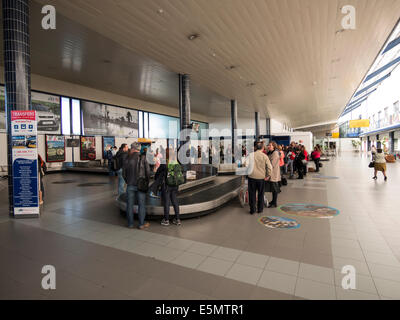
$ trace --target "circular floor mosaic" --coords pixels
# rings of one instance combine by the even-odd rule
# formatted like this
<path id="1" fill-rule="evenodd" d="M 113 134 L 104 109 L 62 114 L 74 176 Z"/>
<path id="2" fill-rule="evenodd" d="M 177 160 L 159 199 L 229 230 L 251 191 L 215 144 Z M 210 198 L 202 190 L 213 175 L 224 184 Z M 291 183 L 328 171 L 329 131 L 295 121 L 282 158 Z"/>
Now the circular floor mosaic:
<path id="1" fill-rule="evenodd" d="M 323 205 L 310 204 L 298 203 L 293 203 L 289 204 L 286 204 L 279 207 L 279 210 L 287 214 L 295 215 L 300 216 L 306 217 L 321 218 L 331 218 L 339 214 L 339 210 L 334 208 Z"/>
<path id="2" fill-rule="evenodd" d="M 266 216 L 259 218 L 259 222 L 265 226 L 265 227 L 277 229 L 296 229 L 300 227 L 300 225 L 296 220 L 282 217 L 274 216 Z"/>

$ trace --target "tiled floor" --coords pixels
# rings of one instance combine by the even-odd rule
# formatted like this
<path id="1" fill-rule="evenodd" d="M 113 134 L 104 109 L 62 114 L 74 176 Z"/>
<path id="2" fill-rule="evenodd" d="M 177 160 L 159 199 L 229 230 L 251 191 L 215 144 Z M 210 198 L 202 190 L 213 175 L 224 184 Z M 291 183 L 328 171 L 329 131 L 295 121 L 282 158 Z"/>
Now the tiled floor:
<path id="1" fill-rule="evenodd" d="M 148 231 L 125 229 L 125 221 L 114 204 L 116 185 L 112 178 L 91 174 L 52 174 L 45 177 L 46 197 L 41 219 L 17 220 L 7 218 L 7 201 L 5 192 L 0 193 L 0 298 L 55 299 L 295 299 L 400 299 L 400 216 L 398 195 L 400 190 L 400 163 L 388 164 L 389 181 L 385 183 L 382 178 L 373 182 L 368 158 L 349 154 L 324 164 L 322 175 L 339 177 L 339 179 L 321 179 L 315 174 L 308 174 L 306 180 L 290 180 L 279 197 L 279 204 L 298 202 L 329 205 L 340 210 L 340 214 L 332 219 L 318 219 L 291 216 L 302 225 L 297 230 L 277 230 L 267 229 L 257 221 L 258 217 L 249 215 L 235 200 L 211 215 L 183 221 L 183 226 L 162 227 L 154 221 Z M 48 264 L 56 266 L 57 275 L 57 290 L 49 291 L 41 289 L 41 267 Z M 342 268 L 347 265 L 355 266 L 356 274 L 356 290 L 342 289 Z M 78 187 L 83 182 L 110 182 L 96 187 Z M 275 209 L 265 209 L 264 215 L 286 215 Z M 64 180 L 74 180 L 67 184 L 59 184 Z"/>

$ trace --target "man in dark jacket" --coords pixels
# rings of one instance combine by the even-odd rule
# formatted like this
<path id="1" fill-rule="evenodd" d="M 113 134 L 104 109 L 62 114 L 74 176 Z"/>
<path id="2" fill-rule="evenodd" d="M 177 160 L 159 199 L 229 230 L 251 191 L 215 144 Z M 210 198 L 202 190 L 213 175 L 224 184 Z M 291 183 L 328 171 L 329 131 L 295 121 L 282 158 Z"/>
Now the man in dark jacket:
<path id="1" fill-rule="evenodd" d="M 150 168 L 145 155 L 140 155 L 140 151 L 141 147 L 139 143 L 135 142 L 131 146 L 131 150 L 127 160 L 124 164 L 123 169 L 123 176 L 127 186 L 127 208 L 128 228 L 134 228 L 134 223 L 133 212 L 135 201 L 137 198 L 138 206 L 138 214 L 139 224 L 138 228 L 142 230 L 149 227 L 149 223 L 145 222 L 146 210 L 146 192 L 138 191 L 138 179 L 144 177 L 149 179 L 150 175 Z"/>
<path id="2" fill-rule="evenodd" d="M 117 172 L 116 170 L 118 177 L 118 195 L 120 195 L 125 192 L 125 182 L 123 176 L 122 177 L 123 166 L 126 161 L 128 157 L 128 151 L 129 149 L 127 144 L 123 143 L 119 149 L 115 157 L 116 158 Z"/>

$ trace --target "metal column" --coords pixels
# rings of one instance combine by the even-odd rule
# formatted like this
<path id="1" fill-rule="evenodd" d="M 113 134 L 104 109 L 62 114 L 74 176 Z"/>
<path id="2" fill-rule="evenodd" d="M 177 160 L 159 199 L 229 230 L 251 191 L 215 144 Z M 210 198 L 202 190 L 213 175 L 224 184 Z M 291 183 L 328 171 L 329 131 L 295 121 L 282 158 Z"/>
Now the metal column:
<path id="1" fill-rule="evenodd" d="M 259 112 L 255 112 L 255 137 L 257 142 L 260 136 L 260 117 Z"/>
<path id="2" fill-rule="evenodd" d="M 11 110 L 27 110 L 31 109 L 31 95 L 30 90 L 31 86 L 30 73 L 30 45 L 29 22 L 29 0 L 2 0 L 3 34 L 4 58 L 5 92 L 7 127 L 7 148 L 8 172 L 9 215 L 13 216 L 13 183 L 12 160 L 11 127 Z"/>
<path id="3" fill-rule="evenodd" d="M 237 150 L 236 151 L 237 143 L 237 135 L 236 137 L 237 131 L 237 104 L 236 100 L 231 100 L 231 136 L 232 154 L 232 162 L 235 163 L 235 157 Z"/>
<path id="4" fill-rule="evenodd" d="M 190 109 L 191 111 L 190 102 L 190 79 L 189 75 L 185 74 L 179 74 L 179 104 L 180 126 L 180 130 L 191 129 L 190 116 Z M 183 136 L 179 135 L 180 139 L 180 145 L 186 142 L 189 137 L 185 137 L 185 140 L 182 141 L 182 137 Z"/>

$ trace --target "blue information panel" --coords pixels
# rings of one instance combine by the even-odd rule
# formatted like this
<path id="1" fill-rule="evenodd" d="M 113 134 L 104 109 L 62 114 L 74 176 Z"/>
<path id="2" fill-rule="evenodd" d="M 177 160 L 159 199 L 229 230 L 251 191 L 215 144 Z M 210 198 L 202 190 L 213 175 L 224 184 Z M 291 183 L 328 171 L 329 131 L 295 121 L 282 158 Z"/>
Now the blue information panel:
<path id="1" fill-rule="evenodd" d="M 13 183 L 14 215 L 39 215 L 39 192 L 37 141 L 36 111 L 12 111 L 11 117 L 12 123 L 12 146 L 13 168 Z"/>

